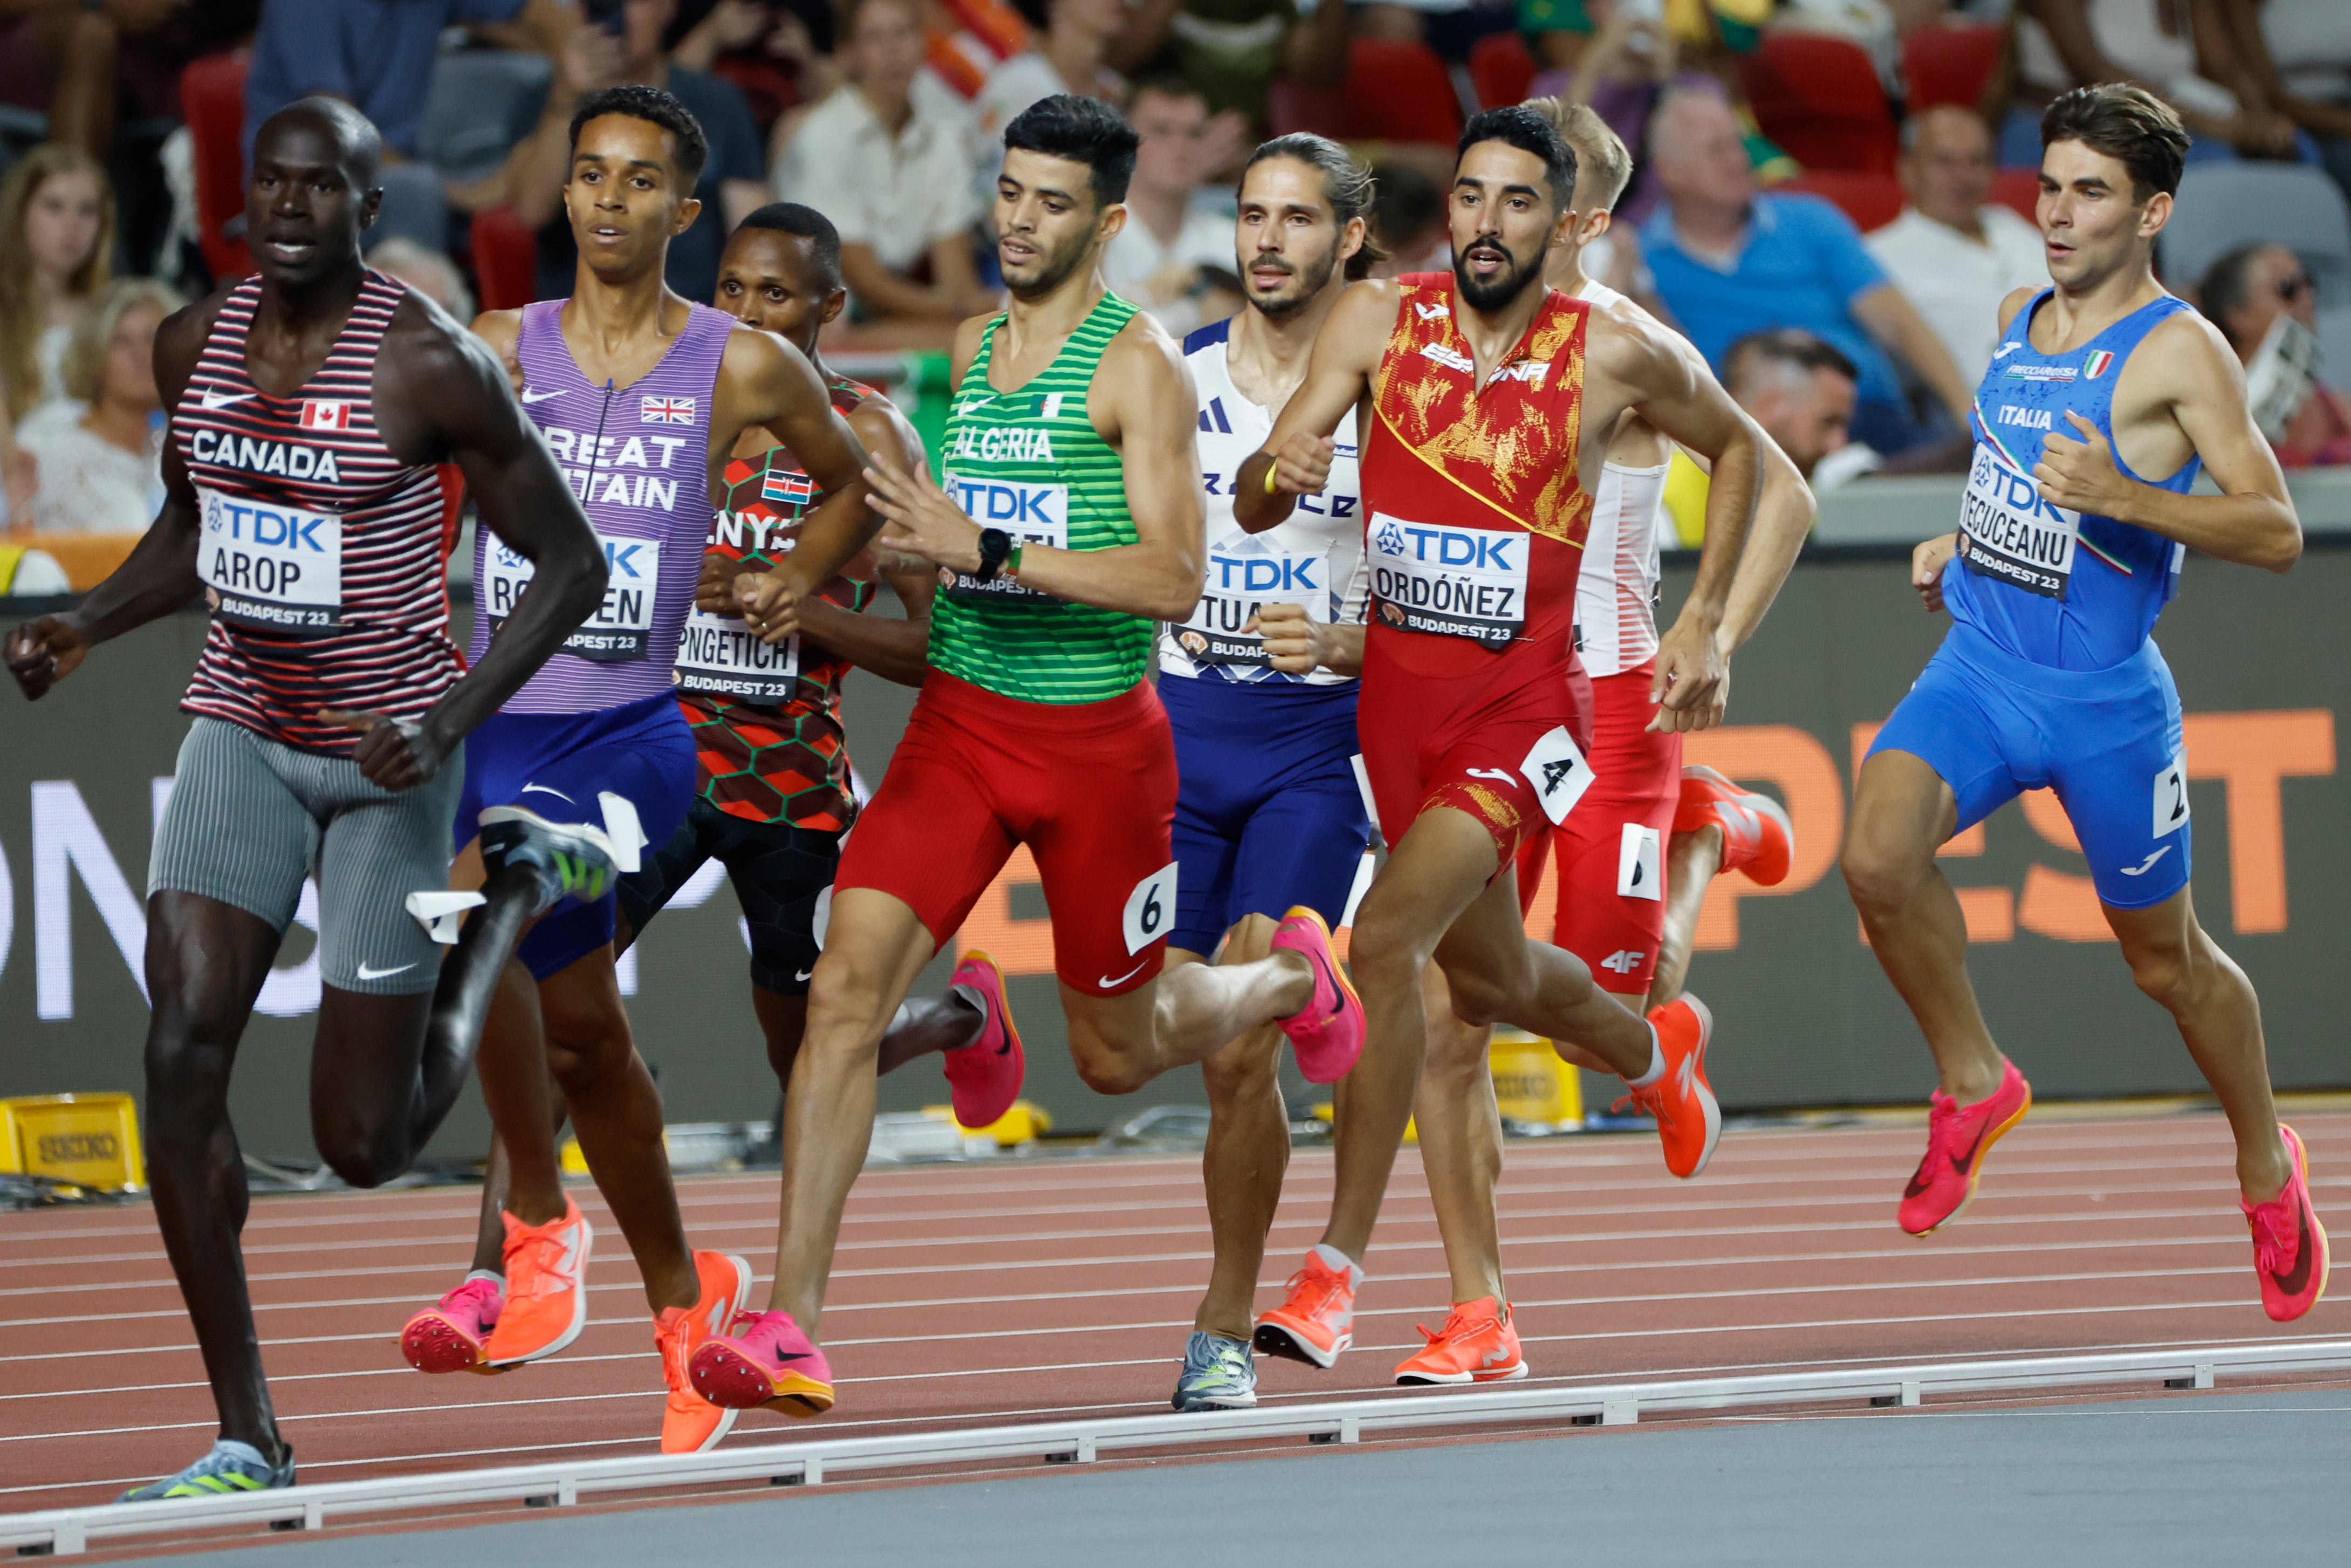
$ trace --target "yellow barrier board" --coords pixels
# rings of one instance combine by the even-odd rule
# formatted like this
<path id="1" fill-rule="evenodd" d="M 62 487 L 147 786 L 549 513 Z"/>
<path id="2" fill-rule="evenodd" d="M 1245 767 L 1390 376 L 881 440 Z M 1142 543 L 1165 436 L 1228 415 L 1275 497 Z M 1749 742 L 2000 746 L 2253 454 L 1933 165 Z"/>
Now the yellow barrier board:
<path id="1" fill-rule="evenodd" d="M 125 1092 L 26 1097 L 0 1101 L 0 1171 L 37 1176 L 93 1188 L 117 1190 L 144 1187 L 143 1161 L 133 1098 Z"/>
<path id="2" fill-rule="evenodd" d="M 1508 1119 L 1548 1124 L 1580 1123 L 1583 1114 L 1578 1070 L 1557 1055 L 1549 1040 L 1508 1029 L 1497 1029 L 1489 1051 L 1489 1066 L 1500 1115 Z"/>
<path id="3" fill-rule="evenodd" d="M 992 1137 L 1000 1147 L 1016 1147 L 1033 1141 L 1051 1129 L 1052 1118 L 1043 1108 L 1029 1101 L 1019 1099 L 993 1124 L 981 1128 L 963 1127 L 966 1133 L 985 1134 Z M 925 1115 L 950 1121 L 956 1121 L 951 1106 L 932 1105 L 922 1107 Z"/>

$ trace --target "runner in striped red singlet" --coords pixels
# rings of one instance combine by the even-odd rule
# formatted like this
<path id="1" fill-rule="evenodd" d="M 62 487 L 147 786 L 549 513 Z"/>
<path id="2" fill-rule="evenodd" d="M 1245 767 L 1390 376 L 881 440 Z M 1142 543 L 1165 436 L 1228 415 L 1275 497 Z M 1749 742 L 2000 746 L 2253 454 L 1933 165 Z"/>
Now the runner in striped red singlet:
<path id="1" fill-rule="evenodd" d="M 422 298 L 362 267 L 359 240 L 381 197 L 372 184 L 382 150 L 373 127 L 344 103 L 308 99 L 272 117 L 256 137 L 246 213 L 257 273 L 167 321 L 156 346 L 157 375 L 172 412 L 163 509 L 128 560 L 74 612 L 23 626 L 8 640 L 7 664 L 36 699 L 98 643 L 204 597 L 213 618 L 184 707 L 194 716 L 156 838 L 149 878 L 147 1150 L 159 1219 L 221 1414 L 221 1440 L 203 1459 L 131 1498 L 204 1495 L 292 1484 L 293 1458 L 275 1423 L 240 1257 L 246 1181 L 225 1099 L 238 1038 L 315 865 L 322 998 L 312 1066 L 313 1134 L 329 1165 L 354 1186 L 373 1186 L 404 1171 L 452 1105 L 470 1064 L 470 1041 L 427 1025 L 440 967 L 435 948 L 402 907 L 409 894 L 446 886 L 448 822 L 463 773 L 451 754 L 466 734 L 521 686 L 597 602 L 606 574 L 586 521 L 491 355 Z M 496 642 L 467 666 L 449 639 L 443 570 L 449 544 L 438 465 L 454 460 L 476 497 L 486 529 L 539 570 Z"/>
<path id="2" fill-rule="evenodd" d="M 694 183 L 708 152 L 701 125 L 665 90 L 634 84 L 591 93 L 573 115 L 564 201 L 580 255 L 571 298 L 482 316 L 475 329 L 520 376 L 522 401 L 559 457 L 614 567 L 599 612 L 467 744 L 466 788 L 455 821 L 456 887 L 477 887 L 487 906 L 467 924 L 454 963 L 470 977 L 496 977 L 503 998 L 536 990 L 536 1006 L 504 1004 L 489 1021 L 480 1061 L 485 1099 L 510 1164 L 502 1248 L 506 1290 L 478 1360 L 497 1372 L 557 1354 L 585 1328 L 591 1228 L 564 1192 L 553 1128 L 559 1086 L 592 1173 L 639 1267 L 669 1390 L 660 1438 L 665 1451 L 698 1451 L 721 1440 L 734 1416 L 700 1399 L 685 1378 L 686 1357 L 747 1300 L 752 1278 L 742 1258 L 689 1248 L 664 1147 L 661 1096 L 634 1045 L 614 963 L 618 877 L 639 868 L 638 847 L 669 844 L 697 793 L 696 746 L 678 704 L 675 671 L 727 462 L 747 430 L 759 429 L 791 451 L 817 499 L 799 516 L 791 550 L 770 570 L 737 580 L 758 591 L 763 634 L 780 646 L 799 632 L 799 612 L 862 553 L 877 524 L 865 507 L 864 449 L 808 358 L 788 341 L 669 292 L 663 278 L 669 239 L 695 218 Z M 528 566 L 486 540 L 477 558 L 477 645 L 530 576 Z"/>
<path id="3" fill-rule="evenodd" d="M 1548 246 L 1573 229 L 1576 157 L 1548 120 L 1515 106 L 1481 112 L 1463 131 L 1449 204 L 1454 270 L 1352 285 L 1320 333 L 1306 381 L 1234 483 L 1236 519 L 1244 528 L 1269 529 L 1328 480 L 1334 429 L 1360 401 L 1371 403 L 1360 468 L 1373 601 L 1364 648 L 1357 727 L 1364 768 L 1390 854 L 1357 911 L 1351 950 L 1370 1025 L 1363 1061 L 1339 1103 L 1338 1172 L 1331 1220 L 1278 1308 L 1259 1319 L 1259 1348 L 1325 1366 L 1349 1343 L 1362 1262 L 1421 1078 L 1426 1040 L 1422 973 L 1433 959 L 1443 968 L 1456 1016 L 1473 1026 L 1504 1020 L 1590 1052 L 1623 1076 L 1659 1124 L 1669 1170 L 1693 1176 L 1710 1155 L 1720 1124 L 1703 1074 L 1706 1015 L 1682 998 L 1652 1025 L 1599 988 L 1574 955 L 1527 938 L 1513 861 L 1527 838 L 1550 832 L 1592 783 L 1587 683 L 1572 645 L 1575 597 L 1598 475 L 1627 410 L 1713 461 L 1707 545 L 1688 604 L 1656 653 L 1660 727 L 1699 729 L 1719 719 L 1723 654 L 1715 641 L 1757 497 L 1757 431 L 1667 332 L 1549 290 L 1541 277 Z M 1520 1365 L 1499 1278 L 1434 1340 L 1492 1324 L 1493 1369 Z M 1434 1182 L 1466 1181 L 1445 1149 L 1423 1145 Z"/>

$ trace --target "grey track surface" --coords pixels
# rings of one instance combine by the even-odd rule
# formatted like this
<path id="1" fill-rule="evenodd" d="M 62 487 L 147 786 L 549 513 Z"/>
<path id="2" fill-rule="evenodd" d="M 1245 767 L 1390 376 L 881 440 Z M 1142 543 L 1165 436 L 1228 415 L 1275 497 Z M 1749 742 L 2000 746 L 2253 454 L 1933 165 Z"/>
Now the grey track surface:
<path id="1" fill-rule="evenodd" d="M 272 1545 L 204 1556 L 205 1568 L 445 1568 L 452 1563 L 520 1562 L 606 1568 L 685 1562 L 1031 1568 L 1176 1568 L 1251 1558 L 1313 1564 L 1560 1563 L 1878 1565 L 2063 1563 L 2069 1568 L 2161 1563 L 2340 1564 L 2351 1561 L 2351 1515 L 2342 1479 L 2351 1469 L 2351 1390 L 2220 1394 L 2022 1409 L 1876 1414 L 1360 1452 L 1318 1449 L 1279 1458 L 887 1489 Z"/>

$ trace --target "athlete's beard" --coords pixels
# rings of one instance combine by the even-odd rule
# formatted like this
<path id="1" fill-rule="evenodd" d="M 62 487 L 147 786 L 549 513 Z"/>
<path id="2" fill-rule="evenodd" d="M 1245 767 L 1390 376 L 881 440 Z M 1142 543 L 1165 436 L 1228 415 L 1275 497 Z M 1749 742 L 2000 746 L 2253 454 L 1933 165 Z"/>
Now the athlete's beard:
<path id="1" fill-rule="evenodd" d="M 1465 304 L 1480 311 L 1497 311 L 1507 308 L 1531 283 L 1541 282 L 1546 252 L 1539 251 L 1530 259 L 1520 260 L 1497 239 L 1481 236 L 1469 248 L 1489 248 L 1499 252 L 1511 264 L 1489 280 L 1480 280 L 1467 268 L 1467 251 L 1456 255 L 1453 263 L 1458 292 Z"/>
<path id="2" fill-rule="evenodd" d="M 1055 292 L 1083 265 L 1089 261 L 1093 250 L 1093 237 L 1091 231 L 1081 231 L 1063 251 L 1040 256 L 1034 273 L 1025 279 L 1016 280 L 1008 276 L 1005 283 L 1009 293 L 1025 300 L 1042 298 Z"/>
<path id="3" fill-rule="evenodd" d="M 1303 267 L 1261 256 L 1242 269 L 1243 279 L 1249 278 L 1250 268 L 1270 264 L 1286 268 L 1290 274 L 1290 285 L 1270 298 L 1250 297 L 1250 302 L 1263 315 L 1272 320 L 1284 320 L 1305 309 L 1319 295 L 1338 266 L 1338 243 L 1335 239 L 1328 254 L 1307 263 Z"/>

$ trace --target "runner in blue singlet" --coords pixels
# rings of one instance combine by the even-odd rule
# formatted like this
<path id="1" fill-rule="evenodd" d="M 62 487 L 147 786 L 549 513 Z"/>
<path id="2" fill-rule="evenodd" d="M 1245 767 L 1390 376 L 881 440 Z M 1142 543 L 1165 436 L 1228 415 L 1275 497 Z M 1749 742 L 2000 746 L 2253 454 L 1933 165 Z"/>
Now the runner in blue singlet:
<path id="1" fill-rule="evenodd" d="M 1974 403 L 1975 449 L 1958 530 L 1917 547 L 1913 577 L 1929 609 L 1949 608 L 1956 624 L 1875 741 L 1859 779 L 1843 867 L 1875 953 L 1922 1027 L 1939 1068 L 1926 1155 L 1899 1207 L 1902 1228 L 1923 1236 L 1954 1218 L 1974 1191 L 1987 1151 L 2031 1107 L 2030 1085 L 1993 1043 L 1964 972 L 1965 919 L 1934 858 L 1940 844 L 2027 789 L 2053 789 L 2076 831 L 2107 920 L 2141 988 L 2168 1009 L 2230 1119 L 2265 1311 L 2280 1322 L 2306 1313 L 2326 1282 L 2326 1239 L 2311 1205 L 2302 1141 L 2276 1122 L 2253 988 L 2197 922 L 2189 889 L 2191 838 L 2181 703 L 2150 632 L 2177 587 L 2187 550 L 2283 571 L 2300 556 L 2301 530 L 2277 465 L 2248 411 L 2241 372 L 2218 331 L 2154 280 L 2152 247 L 2169 214 L 2188 140 L 2172 110 L 2139 89 L 2106 85 L 2065 94 L 2043 116 L 2040 214 L 2053 287 L 2019 291 L 2003 303 L 2003 336 Z M 2199 471 L 2210 474 L 2221 494 L 2190 496 Z"/>

